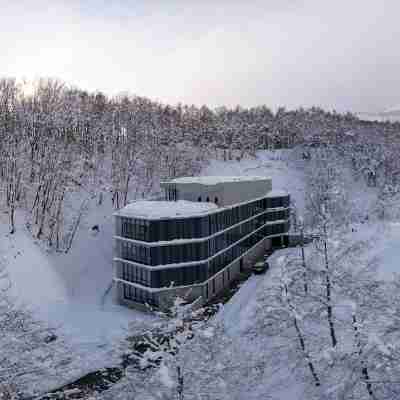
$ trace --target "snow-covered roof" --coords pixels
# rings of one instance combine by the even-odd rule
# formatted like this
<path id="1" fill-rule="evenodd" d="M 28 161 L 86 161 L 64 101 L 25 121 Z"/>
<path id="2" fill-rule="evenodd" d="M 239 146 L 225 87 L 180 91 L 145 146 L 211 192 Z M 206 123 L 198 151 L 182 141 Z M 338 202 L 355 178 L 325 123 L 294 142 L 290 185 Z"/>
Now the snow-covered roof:
<path id="1" fill-rule="evenodd" d="M 184 177 L 176 178 L 172 180 L 164 182 L 162 182 L 166 184 L 170 183 L 189 184 L 194 183 L 204 185 L 215 185 L 220 183 L 233 182 L 259 181 L 265 181 L 271 178 L 264 176 L 207 176 L 193 177 L 189 177 Z"/>
<path id="2" fill-rule="evenodd" d="M 290 194 L 286 191 L 282 190 L 271 190 L 265 197 L 269 198 L 272 197 L 280 197 L 287 196 Z"/>
<path id="3" fill-rule="evenodd" d="M 129 204 L 117 212 L 115 215 L 148 219 L 159 219 L 183 217 L 197 216 L 209 213 L 218 209 L 218 206 L 213 203 L 195 202 L 183 200 L 173 201 L 151 201 L 141 200 Z"/>

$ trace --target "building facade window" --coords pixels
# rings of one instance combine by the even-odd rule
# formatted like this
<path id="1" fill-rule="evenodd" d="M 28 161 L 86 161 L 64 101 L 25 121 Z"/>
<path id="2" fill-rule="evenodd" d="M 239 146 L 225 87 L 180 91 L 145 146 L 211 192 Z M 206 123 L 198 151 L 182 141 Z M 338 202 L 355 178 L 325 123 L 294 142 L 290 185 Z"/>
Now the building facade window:
<path id="1" fill-rule="evenodd" d="M 142 267 L 127 263 L 121 263 L 121 274 L 120 278 L 126 281 L 140 284 L 144 286 L 150 287 L 152 286 L 151 275 L 151 271 L 143 267 Z"/>
<path id="2" fill-rule="evenodd" d="M 117 216 L 116 227 L 116 234 L 122 238 L 138 240 L 136 242 L 117 238 L 116 243 L 117 260 L 119 264 L 117 270 L 118 277 L 125 281 L 146 287 L 163 288 L 201 284 L 210 279 L 210 287 L 206 286 L 206 297 L 216 293 L 216 275 L 222 270 L 221 282 L 223 287 L 231 280 L 230 266 L 226 271 L 222 271 L 234 261 L 240 258 L 240 270 L 243 269 L 243 255 L 267 236 L 274 238 L 276 244 L 289 229 L 289 195 L 278 197 L 267 197 L 224 209 L 204 216 L 188 218 L 161 220 L 147 220 Z M 124 298 L 143 303 L 155 304 L 156 295 L 132 285 L 123 284 Z M 206 240 L 183 243 L 175 243 L 150 246 L 140 242 L 170 241 L 177 239 L 190 239 L 203 238 L 213 236 Z M 168 195 L 172 199 L 177 198 L 176 190 L 172 188 Z M 118 259 L 139 263 L 144 266 L 132 264 Z M 178 265 L 191 262 L 197 263 L 193 265 Z M 215 203 L 218 203 L 218 198 L 214 197 Z M 157 265 L 158 269 L 151 269 Z M 201 201 L 201 196 L 197 199 Z"/>
<path id="3" fill-rule="evenodd" d="M 205 241 L 177 244 L 164 245 L 148 247 L 147 246 L 122 240 L 117 240 L 117 250 L 120 258 L 145 264 L 154 266 L 205 260 L 210 257 L 238 241 L 269 222 L 284 220 L 289 219 L 289 210 L 276 211 L 270 212 L 256 217 L 233 228 L 229 228 L 225 231 Z M 266 228 L 269 235 L 282 233 L 279 228 L 280 224 L 272 224 Z M 176 225 L 177 229 L 184 231 L 190 229 L 190 220 L 187 220 L 188 223 L 184 224 L 184 221 Z M 261 231 L 258 235 L 262 238 L 266 236 Z"/>
<path id="4" fill-rule="evenodd" d="M 118 223 L 116 235 L 123 237 L 150 242 L 161 241 L 167 241 L 177 239 L 192 239 L 206 237 L 216 233 L 271 208 L 289 208 L 289 196 L 282 196 L 280 197 L 268 197 L 244 204 L 228 208 L 203 217 L 199 217 L 165 220 L 149 221 L 117 216 Z M 274 213 L 288 213 L 288 210 L 270 210 L 268 214 L 271 221 L 279 219 Z M 181 226 L 185 227 L 183 230 Z"/>
<path id="5" fill-rule="evenodd" d="M 148 291 L 141 289 L 131 285 L 125 284 L 123 284 L 123 297 L 124 299 L 133 301 L 141 303 L 146 303 L 150 305 L 155 306 L 157 307 L 158 305 L 157 297 L 152 293 Z"/>

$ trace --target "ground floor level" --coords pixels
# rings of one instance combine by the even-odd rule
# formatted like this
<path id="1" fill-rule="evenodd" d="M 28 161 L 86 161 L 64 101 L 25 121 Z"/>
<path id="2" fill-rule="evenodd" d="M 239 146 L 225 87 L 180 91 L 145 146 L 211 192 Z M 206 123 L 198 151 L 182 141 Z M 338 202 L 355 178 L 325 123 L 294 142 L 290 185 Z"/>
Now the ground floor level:
<path id="1" fill-rule="evenodd" d="M 168 309 L 171 305 L 174 298 L 181 297 L 189 302 L 196 302 L 196 306 L 205 304 L 211 300 L 230 285 L 231 282 L 236 279 L 239 273 L 252 268 L 255 263 L 264 256 L 266 252 L 274 248 L 287 247 L 289 243 L 288 234 L 271 237 L 267 237 L 261 240 L 240 256 L 220 270 L 206 281 L 200 284 L 186 286 L 156 289 L 142 287 L 132 284 L 121 279 L 114 279 L 114 295 L 117 302 L 126 306 L 144 310 L 148 310 L 152 308 L 163 309 Z"/>

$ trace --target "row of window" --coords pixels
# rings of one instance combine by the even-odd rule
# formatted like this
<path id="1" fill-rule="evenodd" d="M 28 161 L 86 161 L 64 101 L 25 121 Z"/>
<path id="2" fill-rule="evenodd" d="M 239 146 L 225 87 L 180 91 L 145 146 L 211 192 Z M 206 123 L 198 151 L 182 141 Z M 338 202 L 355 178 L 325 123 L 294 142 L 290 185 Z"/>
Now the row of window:
<path id="1" fill-rule="evenodd" d="M 287 222 L 282 224 L 268 225 L 251 235 L 247 238 L 236 245 L 230 248 L 216 257 L 209 261 L 208 266 L 208 278 L 212 277 L 222 269 L 246 252 L 252 247 L 267 236 L 275 234 L 281 234 L 287 232 L 289 227 Z"/>
<path id="2" fill-rule="evenodd" d="M 289 207 L 289 196 L 283 196 L 279 197 L 268 197 L 238 206 L 225 209 L 205 216 L 182 219 L 165 220 L 149 221 L 124 217 L 117 217 L 117 235 L 128 238 L 150 242 L 159 241 L 167 241 L 177 239 L 185 239 L 206 237 L 225 229 L 270 208 Z"/>
<path id="3" fill-rule="evenodd" d="M 167 188 L 165 192 L 165 200 L 174 201 L 178 200 L 179 197 L 177 189 L 173 188 Z M 204 201 L 209 202 L 213 200 L 208 196 L 202 198 L 202 196 L 200 196 L 197 198 L 198 202 L 200 202 Z M 214 197 L 214 203 L 217 204 L 218 204 L 218 197 Z"/>
<path id="4" fill-rule="evenodd" d="M 121 274 L 120 278 L 127 281 L 140 284 L 149 287 L 158 287 L 181 286 L 190 285 L 203 282 L 208 279 L 206 263 L 196 265 L 177 268 L 167 268 L 167 269 L 151 271 L 144 268 L 125 263 L 121 263 Z M 146 275 L 143 276 L 148 278 L 144 281 L 142 276 L 140 280 L 136 280 L 138 273 L 133 271 L 139 269 L 146 271 Z"/>
<path id="5" fill-rule="evenodd" d="M 174 201 L 178 200 L 178 193 L 177 189 L 173 188 L 170 188 L 166 190 L 165 195 L 165 199 L 170 201 Z"/>
<path id="6" fill-rule="evenodd" d="M 126 263 L 122 263 L 121 268 L 122 279 L 130 282 L 134 282 L 140 284 L 144 286 L 151 286 L 151 271 L 145 268 Z"/>
<path id="7" fill-rule="evenodd" d="M 119 230 L 120 236 L 134 239 L 144 241 L 148 241 L 150 229 L 149 230 L 150 225 L 150 221 L 132 218 L 121 217 L 121 226 Z"/>
<path id="8" fill-rule="evenodd" d="M 123 285 L 123 297 L 128 300 L 130 300 L 141 303 L 146 303 L 152 306 L 158 306 L 157 296 L 156 296 L 152 293 L 145 290 L 140 289 L 130 285 L 124 284 Z"/>
<path id="9" fill-rule="evenodd" d="M 155 247 L 151 248 L 151 252 L 150 265 L 162 265 L 185 262 L 198 261 L 206 259 L 210 256 L 209 241 L 203 241 L 205 242 L 190 243 L 179 245 L 170 245 Z"/>
<path id="10" fill-rule="evenodd" d="M 189 285 L 203 282 L 213 276 L 247 251 L 265 237 L 274 234 L 282 234 L 288 231 L 289 226 L 287 222 L 282 224 L 268 225 L 254 233 L 244 240 L 228 249 L 208 262 L 206 262 L 192 266 L 186 266 L 174 268 L 168 268 L 161 270 L 152 270 L 122 262 L 122 274 L 121 278 L 128 281 L 139 283 L 145 286 L 158 287 L 179 286 Z M 142 273 L 137 270 L 145 270 L 147 273 Z"/>
<path id="11" fill-rule="evenodd" d="M 121 258 L 140 263 L 148 265 L 152 265 L 151 262 L 151 255 L 149 247 L 139 245 L 134 243 L 121 240 L 116 240 L 116 254 Z"/>
<path id="12" fill-rule="evenodd" d="M 148 265 L 162 265 L 203 260 L 208 258 L 249 234 L 268 222 L 276 220 L 289 219 L 289 209 L 266 213 L 238 226 L 230 229 L 206 241 L 192 243 L 168 245 L 149 248 L 141 245 L 120 240 L 116 242 L 118 257 L 137 262 Z M 274 234 L 274 224 L 268 227 L 268 234 Z"/>
<path id="13" fill-rule="evenodd" d="M 151 271 L 154 277 L 154 281 L 157 286 L 155 287 L 182 286 L 191 285 L 204 282 L 208 278 L 207 274 L 207 270 L 204 263 L 200 265 L 189 266 L 177 268 L 168 268 L 163 270 Z"/>
<path id="14" fill-rule="evenodd" d="M 217 204 L 219 203 L 218 198 L 219 197 L 214 197 L 214 203 Z M 210 202 L 210 197 L 208 196 L 204 199 L 206 202 Z M 199 196 L 197 200 L 199 201 L 197 202 L 201 202 L 203 201 L 201 196 Z"/>

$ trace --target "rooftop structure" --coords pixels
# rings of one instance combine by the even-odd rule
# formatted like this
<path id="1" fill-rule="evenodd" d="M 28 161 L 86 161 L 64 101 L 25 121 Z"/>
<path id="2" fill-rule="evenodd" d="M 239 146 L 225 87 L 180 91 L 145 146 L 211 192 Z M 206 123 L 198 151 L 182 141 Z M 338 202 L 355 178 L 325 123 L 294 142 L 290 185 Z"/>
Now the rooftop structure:
<path id="1" fill-rule="evenodd" d="M 257 176 L 205 176 L 201 177 L 183 177 L 174 179 L 166 182 L 162 182 L 161 186 L 165 191 L 166 200 L 186 200 L 196 202 L 211 202 L 221 206 L 225 206 L 234 204 L 261 197 L 272 190 L 272 183 L 271 179 L 267 177 Z"/>
<path id="2" fill-rule="evenodd" d="M 263 176 L 202 176 L 198 177 L 182 177 L 173 179 L 164 183 L 188 184 L 199 184 L 209 186 L 209 185 L 224 184 L 234 182 L 245 182 L 264 181 L 269 178 Z"/>

